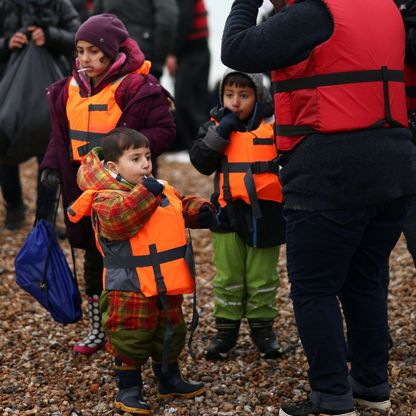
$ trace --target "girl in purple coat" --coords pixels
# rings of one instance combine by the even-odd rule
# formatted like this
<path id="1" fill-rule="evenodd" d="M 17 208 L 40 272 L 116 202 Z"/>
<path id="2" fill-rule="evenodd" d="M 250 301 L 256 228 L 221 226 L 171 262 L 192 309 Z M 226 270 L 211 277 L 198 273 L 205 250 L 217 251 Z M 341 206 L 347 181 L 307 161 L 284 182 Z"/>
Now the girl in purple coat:
<path id="1" fill-rule="evenodd" d="M 100 14 L 90 18 L 80 26 L 75 38 L 77 53 L 76 65 L 71 76 L 55 83 L 47 90 L 51 114 L 52 130 L 48 147 L 41 166 L 42 173 L 41 180 L 44 185 L 51 186 L 60 183 L 62 187 L 63 203 L 65 208 L 80 196 L 81 192 L 76 181 L 77 172 L 82 158 L 94 147 L 100 144 L 101 137 L 114 128 L 120 126 L 132 128 L 140 132 L 148 138 L 152 154 L 156 157 L 168 149 L 174 141 L 176 130 L 171 111 L 172 99 L 168 92 L 161 87 L 156 79 L 149 74 L 150 62 L 146 60 L 137 43 L 129 35 L 123 23 L 113 14 Z M 98 304 L 99 296 L 102 290 L 102 258 L 96 247 L 90 219 L 85 217 L 80 223 L 75 224 L 67 222 L 67 236 L 72 247 L 85 249 L 84 270 L 91 328 L 87 336 L 74 346 L 75 351 L 84 354 L 92 354 L 104 345 L 104 335 L 101 326 Z"/>

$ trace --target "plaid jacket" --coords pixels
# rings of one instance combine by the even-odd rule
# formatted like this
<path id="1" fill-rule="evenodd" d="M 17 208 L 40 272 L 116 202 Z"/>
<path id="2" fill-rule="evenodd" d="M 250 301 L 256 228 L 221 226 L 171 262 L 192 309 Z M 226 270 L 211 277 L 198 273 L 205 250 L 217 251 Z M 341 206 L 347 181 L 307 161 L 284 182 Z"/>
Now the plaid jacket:
<path id="1" fill-rule="evenodd" d="M 82 191 L 93 190 L 100 191 L 92 201 L 91 209 L 84 214 L 87 215 L 93 212 L 96 218 L 99 234 L 106 239 L 115 241 L 131 239 L 140 230 L 159 206 L 161 197 L 155 197 L 146 187 L 141 184 L 134 186 L 126 182 L 118 182 L 103 165 L 101 161 L 102 157 L 101 148 L 95 148 L 84 159 L 78 171 L 77 182 Z M 203 205 L 213 206 L 204 199 L 193 196 L 186 197 L 175 191 L 182 202 L 186 226 L 192 228 L 199 228 L 198 221 L 198 216 L 200 209 Z M 116 193 L 114 190 L 121 191 Z"/>

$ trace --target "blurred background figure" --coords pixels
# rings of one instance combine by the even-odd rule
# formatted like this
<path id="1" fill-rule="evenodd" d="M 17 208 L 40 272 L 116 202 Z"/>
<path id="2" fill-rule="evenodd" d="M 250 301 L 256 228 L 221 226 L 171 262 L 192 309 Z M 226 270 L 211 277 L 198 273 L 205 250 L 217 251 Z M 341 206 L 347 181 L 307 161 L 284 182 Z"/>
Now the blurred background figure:
<path id="1" fill-rule="evenodd" d="M 188 150 L 197 134 L 199 126 L 203 124 L 209 116 L 209 108 L 210 104 L 208 86 L 210 66 L 210 52 L 208 44 L 208 15 L 204 0 L 177 0 L 179 11 L 179 23 L 175 43 L 171 53 L 168 57 L 166 63 L 169 75 L 174 77 L 175 117 L 177 128 L 177 135 L 173 150 Z"/>
<path id="2" fill-rule="evenodd" d="M 0 0 L 0 80 L 4 76 L 7 64 L 14 50 L 24 48 L 31 39 L 39 47 L 45 47 L 51 53 L 58 63 L 63 74 L 68 74 L 70 70 L 69 62 L 73 53 L 74 37 L 80 22 L 78 14 L 69 0 Z M 12 230 L 18 229 L 23 225 L 27 208 L 24 202 L 19 174 L 19 165 L 12 162 L 0 162 L 0 185 L 6 209 L 5 227 Z M 39 217 L 46 218 L 52 215 L 55 201 L 56 189 L 47 191 L 38 180 L 38 203 L 40 194 L 44 194 L 42 206 L 37 206 Z M 38 161 L 42 160 L 42 155 L 37 155 Z"/>
<path id="3" fill-rule="evenodd" d="M 178 19 L 178 8 L 175 0 L 107 0 L 94 0 L 92 14 L 109 13 L 116 15 L 125 25 L 130 35 L 140 46 L 146 58 L 152 62 L 150 73 L 158 79 L 161 77 L 167 55 L 172 49 L 176 34 Z"/>
<path id="4" fill-rule="evenodd" d="M 90 15 L 92 10 L 93 4 L 93 0 L 71 0 L 72 3 L 74 7 L 77 11 L 79 15 L 81 22 L 84 22 Z"/>

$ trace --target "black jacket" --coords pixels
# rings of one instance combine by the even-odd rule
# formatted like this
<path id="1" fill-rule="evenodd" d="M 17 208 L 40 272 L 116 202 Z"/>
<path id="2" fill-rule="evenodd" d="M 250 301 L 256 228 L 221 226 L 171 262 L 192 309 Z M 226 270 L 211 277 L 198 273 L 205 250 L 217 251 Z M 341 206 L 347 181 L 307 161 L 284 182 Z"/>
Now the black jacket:
<path id="1" fill-rule="evenodd" d="M 40 27 L 44 30 L 46 38 L 45 45 L 56 59 L 60 66 L 64 74 L 70 73 L 70 62 L 74 59 L 75 43 L 74 45 L 75 34 L 80 24 L 79 17 L 70 0 L 0 0 L 0 80 L 12 52 L 8 47 L 8 43 L 11 36 L 18 31 L 26 32 L 26 28 L 30 25 L 35 25 Z"/>
<path id="2" fill-rule="evenodd" d="M 252 211 L 251 206 L 247 204 L 242 200 L 235 200 L 232 202 L 233 208 L 233 214 L 235 218 L 235 223 L 231 221 L 228 210 L 220 207 L 218 200 L 218 196 L 214 192 L 211 197 L 211 202 L 217 207 L 218 213 L 219 225 L 211 229 L 216 232 L 236 232 L 246 244 L 260 248 L 265 247 L 269 247 L 281 244 L 285 242 L 285 224 L 282 213 L 282 204 L 273 201 L 259 200 L 260 208 L 262 212 L 262 218 L 257 220 L 254 228 L 255 221 L 252 215 Z M 194 167 L 201 173 L 206 175 L 210 175 L 216 171 L 221 165 L 223 157 L 223 153 L 228 144 L 228 140 L 224 139 L 217 134 L 217 129 L 216 124 L 212 121 L 207 121 L 199 130 L 197 138 L 193 143 L 190 153 L 190 160 Z M 267 106 L 262 107 L 264 113 L 257 113 L 258 118 L 251 123 L 253 131 L 255 130 L 263 119 L 272 115 L 272 108 Z M 211 117 L 219 122 L 225 113 L 223 107 L 216 107 L 211 110 Z M 245 126 L 241 124 L 242 131 L 245 131 Z"/>

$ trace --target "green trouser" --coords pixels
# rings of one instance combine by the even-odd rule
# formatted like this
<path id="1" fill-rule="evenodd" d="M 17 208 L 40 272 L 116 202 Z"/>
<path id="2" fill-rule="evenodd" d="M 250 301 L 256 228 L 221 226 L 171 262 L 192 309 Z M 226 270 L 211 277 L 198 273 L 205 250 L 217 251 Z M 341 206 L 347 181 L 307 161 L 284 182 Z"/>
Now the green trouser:
<path id="1" fill-rule="evenodd" d="M 279 281 L 277 270 L 277 266 L 279 251 L 279 246 L 263 248 L 256 248 L 246 245 L 236 233 L 213 233 L 214 257 L 217 273 L 213 281 L 215 300 L 214 314 L 216 318 L 222 318 L 232 320 L 241 320 L 244 316 L 248 319 L 259 319 L 272 320 L 277 316 L 276 293 Z"/>

